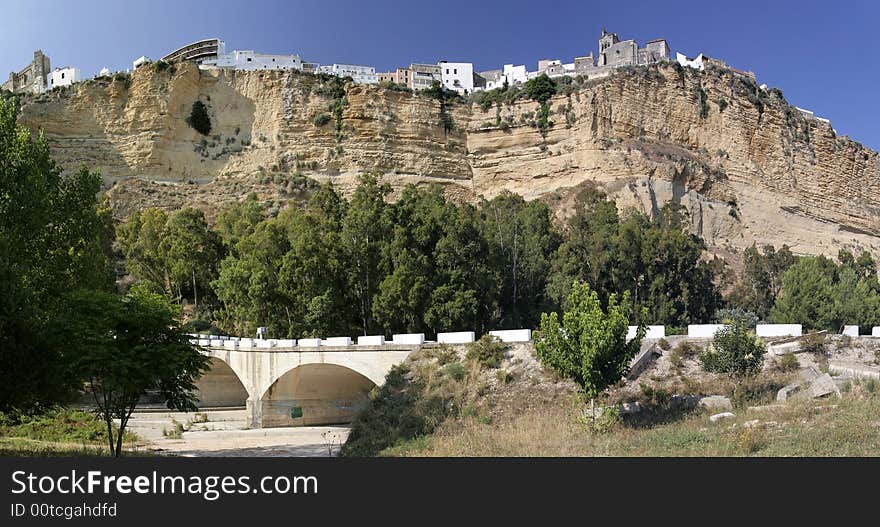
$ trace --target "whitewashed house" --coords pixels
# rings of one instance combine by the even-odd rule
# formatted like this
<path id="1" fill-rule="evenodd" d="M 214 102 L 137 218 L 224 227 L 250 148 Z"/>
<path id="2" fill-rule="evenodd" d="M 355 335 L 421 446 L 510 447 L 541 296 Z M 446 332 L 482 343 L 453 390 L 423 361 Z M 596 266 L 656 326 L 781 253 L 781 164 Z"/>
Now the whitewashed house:
<path id="1" fill-rule="evenodd" d="M 49 90 L 57 87 L 69 86 L 82 80 L 79 68 L 67 67 L 53 69 L 54 70 L 47 75 L 47 86 Z"/>
<path id="2" fill-rule="evenodd" d="M 215 59 L 207 59 L 202 61 L 200 65 L 207 66 L 213 66 L 247 71 L 266 70 L 303 70 L 303 64 L 300 56 L 295 54 L 289 55 L 278 55 L 257 53 L 252 50 L 237 50 L 230 53 L 219 54 Z"/>
<path id="3" fill-rule="evenodd" d="M 351 77 L 355 83 L 364 84 L 378 84 L 379 80 L 379 76 L 376 72 L 375 67 L 371 66 L 343 64 L 334 64 L 330 65 L 323 65 L 318 67 L 318 73 L 324 73 L 344 77 Z"/>
<path id="4" fill-rule="evenodd" d="M 463 95 L 468 95 L 474 91 L 474 72 L 472 63 L 456 62 L 440 61 L 439 65 L 441 69 L 441 83 L 445 88 L 456 91 Z"/>

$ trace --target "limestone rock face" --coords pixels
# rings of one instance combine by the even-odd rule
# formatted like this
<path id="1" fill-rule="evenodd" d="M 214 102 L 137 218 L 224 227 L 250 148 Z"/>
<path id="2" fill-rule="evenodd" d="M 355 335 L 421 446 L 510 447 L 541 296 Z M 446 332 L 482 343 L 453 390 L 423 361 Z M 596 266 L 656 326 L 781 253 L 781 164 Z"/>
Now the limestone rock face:
<path id="1" fill-rule="evenodd" d="M 579 185 L 596 182 L 620 205 L 651 213 L 672 199 L 683 203 L 689 211 L 692 229 L 720 252 L 737 250 L 754 243 L 788 244 L 798 254 L 835 254 L 840 247 L 880 249 L 880 158 L 877 153 L 835 133 L 829 124 L 804 117 L 785 102 L 777 90 L 766 92 L 726 70 L 697 71 L 670 66 L 624 69 L 550 101 L 552 125 L 543 136 L 535 125 L 536 103 L 525 99 L 484 110 L 478 105 L 454 104 L 443 110 L 435 99 L 369 86 L 348 85 L 338 122 L 331 109 L 337 102 L 317 77 L 291 72 L 255 72 L 200 70 L 193 64 L 177 64 L 173 70 L 138 69 L 129 80 L 95 80 L 22 101 L 21 121 L 33 129 L 43 129 L 58 162 L 68 171 L 85 166 L 102 171 L 116 212 L 123 217 L 136 207 L 194 205 L 213 215 L 224 204 L 254 193 L 280 206 L 303 191 L 303 177 L 332 181 L 347 192 L 362 172 L 376 170 L 397 190 L 407 183 L 442 183 L 452 197 L 466 202 L 511 190 L 529 199 L 546 199 L 561 217 L 569 213 L 571 198 Z M 205 137 L 186 123 L 195 100 L 206 104 L 213 126 Z M 330 119 L 325 125 L 315 118 L 324 112 Z"/>

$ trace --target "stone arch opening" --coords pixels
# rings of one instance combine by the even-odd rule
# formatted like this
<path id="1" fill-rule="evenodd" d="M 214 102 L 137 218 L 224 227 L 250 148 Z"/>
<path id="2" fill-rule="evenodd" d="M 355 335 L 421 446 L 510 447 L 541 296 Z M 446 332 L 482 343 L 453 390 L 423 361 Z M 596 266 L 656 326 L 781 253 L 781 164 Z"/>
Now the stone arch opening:
<path id="1" fill-rule="evenodd" d="M 375 386 L 374 382 L 365 376 L 347 367 L 333 364 L 320 363 L 300 365 L 290 370 L 277 379 L 267 390 L 261 399 L 261 423 L 263 427 L 300 426 L 324 425 L 350 423 L 358 412 L 367 404 L 369 391 Z"/>
<path id="2" fill-rule="evenodd" d="M 196 394 L 199 408 L 212 407 L 244 407 L 249 396 L 248 392 L 236 373 L 224 360 L 211 356 L 210 363 L 210 369 L 203 374 L 196 382 L 197 388 Z"/>

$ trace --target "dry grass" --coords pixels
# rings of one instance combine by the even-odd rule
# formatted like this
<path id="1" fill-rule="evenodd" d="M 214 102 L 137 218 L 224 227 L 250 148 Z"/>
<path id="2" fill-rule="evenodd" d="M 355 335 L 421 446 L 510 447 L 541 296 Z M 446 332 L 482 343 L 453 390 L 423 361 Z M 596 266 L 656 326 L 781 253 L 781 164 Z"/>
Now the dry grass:
<path id="1" fill-rule="evenodd" d="M 643 428 L 635 427 L 622 422 L 606 433 L 590 433 L 578 420 L 574 404 L 563 403 L 536 408 L 500 422 L 487 423 L 472 419 L 449 420 L 433 434 L 383 451 L 383 455 L 402 456 L 701 456 L 880 456 L 880 397 L 855 388 L 841 400 L 824 400 L 788 405 L 759 412 L 736 409 L 737 418 L 712 424 L 704 413 L 679 414 L 674 421 Z"/>

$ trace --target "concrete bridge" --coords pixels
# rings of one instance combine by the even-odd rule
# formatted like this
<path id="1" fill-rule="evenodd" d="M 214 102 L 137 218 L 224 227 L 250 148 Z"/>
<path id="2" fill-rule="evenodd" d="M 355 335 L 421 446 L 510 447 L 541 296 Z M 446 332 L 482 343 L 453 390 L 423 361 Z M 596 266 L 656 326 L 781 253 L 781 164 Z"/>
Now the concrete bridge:
<path id="1" fill-rule="evenodd" d="M 247 406 L 248 426 L 255 428 L 346 423 L 352 421 L 357 412 L 366 402 L 371 389 L 384 383 L 385 377 L 393 366 L 402 362 L 420 346 L 416 345 L 349 346 L 276 346 L 269 348 L 243 348 L 217 345 L 202 347 L 211 358 L 211 369 L 198 380 L 198 395 L 201 406 Z"/>
<path id="2" fill-rule="evenodd" d="M 348 337 L 292 340 L 261 339 L 192 335 L 194 339 L 211 358 L 211 368 L 198 382 L 198 396 L 202 407 L 246 406 L 250 428 L 336 424 L 351 422 L 357 413 L 366 403 L 373 387 L 382 385 L 391 368 L 425 345 L 466 344 L 474 341 L 474 332 L 438 333 L 436 342 L 426 342 L 423 334 L 401 334 L 386 342 L 384 336 L 358 337 L 356 344 Z M 656 342 L 667 335 L 663 326 L 648 326 L 642 350 L 631 363 L 631 375 L 636 375 L 650 363 L 655 354 L 652 350 Z M 802 332 L 800 325 L 762 324 L 755 329 L 759 337 L 799 336 Z M 503 342 L 523 342 L 532 340 L 529 329 L 489 331 Z M 719 324 L 689 325 L 687 338 L 708 339 L 723 326 Z M 635 337 L 636 326 L 630 326 L 628 338 Z M 871 333 L 880 337 L 880 326 Z M 847 335 L 853 332 L 847 327 Z"/>

